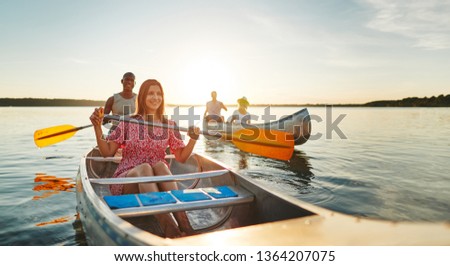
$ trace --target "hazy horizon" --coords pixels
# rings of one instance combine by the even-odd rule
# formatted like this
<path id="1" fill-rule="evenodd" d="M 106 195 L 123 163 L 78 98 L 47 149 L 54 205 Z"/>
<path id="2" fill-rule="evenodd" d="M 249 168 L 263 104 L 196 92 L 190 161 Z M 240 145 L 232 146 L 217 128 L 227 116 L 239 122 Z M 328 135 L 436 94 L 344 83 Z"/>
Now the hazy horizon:
<path id="1" fill-rule="evenodd" d="M 425 97 L 449 93 L 450 76 L 447 72 L 450 67 L 450 0 L 373 0 L 319 1 L 296 0 L 278 1 L 130 1 L 24 1 L 2 1 L 0 12 L 0 32 L 2 39 L 0 54 L 0 97 L 66 98 L 104 100 L 123 89 L 120 83 L 123 73 L 130 71 L 136 74 L 135 93 L 146 78 L 157 78 L 164 87 L 167 102 L 200 105 L 210 100 L 210 91 L 218 91 L 218 99 L 228 104 L 235 103 L 238 98 L 245 96 L 253 103 L 287 104 L 300 103 L 357 104 L 380 100 L 395 100 L 411 97 Z"/>

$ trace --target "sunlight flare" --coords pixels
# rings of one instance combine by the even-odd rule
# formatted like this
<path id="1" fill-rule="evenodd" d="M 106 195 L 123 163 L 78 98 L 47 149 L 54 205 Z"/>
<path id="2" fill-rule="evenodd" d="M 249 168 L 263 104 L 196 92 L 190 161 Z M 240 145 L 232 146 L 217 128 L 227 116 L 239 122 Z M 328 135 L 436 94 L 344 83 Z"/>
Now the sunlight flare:
<path id="1" fill-rule="evenodd" d="M 234 89 L 234 77 L 231 72 L 229 67 L 224 63 L 218 60 L 208 59 L 205 58 L 200 60 L 194 61 L 190 64 L 187 65 L 182 75 L 182 83 L 185 88 L 196 93 L 186 94 L 186 103 L 193 104 L 202 104 L 205 102 L 210 100 L 211 91 L 217 91 L 221 100 L 224 101 L 230 101 L 229 96 Z"/>

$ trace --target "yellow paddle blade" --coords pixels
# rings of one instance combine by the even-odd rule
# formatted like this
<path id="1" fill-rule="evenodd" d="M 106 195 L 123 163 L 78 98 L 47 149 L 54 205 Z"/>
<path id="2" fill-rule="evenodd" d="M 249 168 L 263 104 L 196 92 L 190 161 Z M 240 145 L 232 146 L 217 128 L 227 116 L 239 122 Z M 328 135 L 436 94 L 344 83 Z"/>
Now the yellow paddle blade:
<path id="1" fill-rule="evenodd" d="M 38 130 L 35 131 L 34 136 L 34 140 L 35 144 L 39 147 L 45 147 L 65 140 L 73 136 L 79 129 L 71 125 L 58 125 L 60 126 L 56 126 Z"/>
<path id="2" fill-rule="evenodd" d="M 268 129 L 250 128 L 245 128 L 232 133 L 232 141 L 236 147 L 243 151 L 256 154 L 270 158 L 282 160 L 289 160 L 292 156 L 294 149 L 294 138 L 292 134 L 282 131 Z"/>

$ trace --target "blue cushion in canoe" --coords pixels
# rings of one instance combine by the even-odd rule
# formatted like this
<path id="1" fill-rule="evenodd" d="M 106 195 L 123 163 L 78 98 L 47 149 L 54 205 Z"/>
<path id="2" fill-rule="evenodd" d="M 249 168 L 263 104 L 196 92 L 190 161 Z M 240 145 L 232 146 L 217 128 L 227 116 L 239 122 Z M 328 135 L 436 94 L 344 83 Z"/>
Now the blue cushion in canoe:
<path id="1" fill-rule="evenodd" d="M 152 192 L 148 193 L 138 194 L 138 196 L 140 200 L 144 206 L 156 205 L 165 204 L 176 203 L 176 200 L 167 192 Z"/>
<path id="2" fill-rule="evenodd" d="M 204 191 L 208 193 L 211 196 L 217 199 L 219 198 L 223 198 L 236 197 L 239 195 L 236 193 L 231 189 L 227 186 L 218 186 L 220 187 L 209 188 L 205 188 Z"/>
<path id="3" fill-rule="evenodd" d="M 211 198 L 206 195 L 202 192 L 197 189 L 187 189 L 185 190 L 175 190 L 171 191 L 173 195 L 181 201 L 184 202 L 198 201 L 205 200 L 210 200 Z"/>
<path id="4" fill-rule="evenodd" d="M 105 196 L 103 197 L 105 201 L 111 209 L 116 209 L 134 207 L 139 207 L 140 205 L 137 199 L 135 194 L 128 194 L 124 195 L 110 196 Z"/>

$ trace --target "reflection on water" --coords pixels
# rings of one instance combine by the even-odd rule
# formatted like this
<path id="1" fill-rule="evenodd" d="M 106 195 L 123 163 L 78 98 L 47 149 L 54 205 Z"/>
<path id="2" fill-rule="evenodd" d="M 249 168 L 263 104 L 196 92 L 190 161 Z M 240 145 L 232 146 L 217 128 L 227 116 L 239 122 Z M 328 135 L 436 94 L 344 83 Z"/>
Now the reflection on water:
<path id="1" fill-rule="evenodd" d="M 74 192 L 75 184 L 74 180 L 71 178 L 65 178 L 48 175 L 41 173 L 37 173 L 35 179 L 34 178 L 35 186 L 33 187 L 33 191 L 44 191 L 44 193 L 40 195 L 35 195 L 32 200 L 40 200 L 57 194 L 61 192 Z M 64 216 L 62 217 L 56 218 L 50 221 L 41 222 L 34 225 L 39 227 L 54 224 L 65 223 L 75 218 L 68 216 Z"/>
<path id="2" fill-rule="evenodd" d="M 214 155 L 223 156 L 223 153 L 228 152 L 232 154 L 234 155 L 232 156 L 237 156 L 237 165 L 239 170 L 246 169 L 248 168 L 248 159 L 250 155 L 237 149 L 231 141 L 219 140 L 213 140 L 205 138 L 204 139 L 204 148 L 206 153 L 210 156 L 214 157 Z"/>
<path id="3" fill-rule="evenodd" d="M 314 174 L 312 171 L 312 167 L 308 157 L 304 152 L 298 150 L 294 150 L 294 153 L 289 161 L 274 160 L 266 158 L 257 158 L 261 161 L 260 168 L 255 169 L 254 173 L 250 175 L 255 178 L 256 175 L 259 175 L 258 179 L 261 179 L 265 182 L 270 182 L 270 186 L 280 191 L 289 193 L 293 196 L 297 196 L 306 193 L 310 193 L 311 189 L 311 184 Z M 267 170 L 263 169 L 267 168 Z"/>
<path id="4" fill-rule="evenodd" d="M 225 141 L 217 140 L 211 140 L 203 137 L 204 141 L 205 152 L 210 153 L 219 153 L 224 152 Z"/>
<path id="5" fill-rule="evenodd" d="M 248 167 L 248 154 L 243 152 L 239 152 L 239 160 L 238 165 L 240 170 L 245 169 L 249 168 Z"/>
<path id="6" fill-rule="evenodd" d="M 36 183 L 32 190 L 37 191 L 44 191 L 43 195 L 37 195 L 33 197 L 33 200 L 38 200 L 49 197 L 53 195 L 57 194 L 62 191 L 67 192 L 74 192 L 73 188 L 75 188 L 75 181 L 71 178 L 63 178 L 54 176 L 46 175 L 42 173 L 37 173 L 34 182 Z"/>
<path id="7" fill-rule="evenodd" d="M 312 171 L 312 167 L 308 157 L 303 151 L 295 150 L 292 157 L 285 165 L 286 168 L 282 168 L 281 170 L 285 170 L 289 175 L 287 182 L 294 186 L 298 186 L 298 191 L 302 194 L 309 190 L 307 190 L 307 186 L 309 186 L 311 182 L 314 177 L 314 173 Z"/>
<path id="8" fill-rule="evenodd" d="M 71 159 L 74 157 L 70 156 L 47 156 L 43 158 L 46 160 L 57 159 Z"/>
<path id="9" fill-rule="evenodd" d="M 79 216 L 79 212 L 75 215 L 75 219 L 72 225 L 75 232 L 75 243 L 78 245 L 82 246 L 86 246 L 87 244 L 86 236 L 83 230 L 81 221 Z"/>
<path id="10" fill-rule="evenodd" d="M 294 152 L 292 158 L 285 165 L 288 167 L 283 170 L 287 170 L 306 180 L 306 179 L 310 181 L 314 176 L 313 172 L 311 171 L 312 167 L 306 154 L 302 151 L 298 150 L 294 150 Z"/>
<path id="11" fill-rule="evenodd" d="M 66 216 L 58 218 L 57 218 L 51 221 L 43 222 L 36 224 L 36 226 L 43 226 L 51 224 L 55 224 L 68 222 L 71 218 L 72 217 Z"/>

